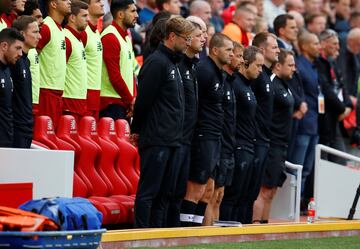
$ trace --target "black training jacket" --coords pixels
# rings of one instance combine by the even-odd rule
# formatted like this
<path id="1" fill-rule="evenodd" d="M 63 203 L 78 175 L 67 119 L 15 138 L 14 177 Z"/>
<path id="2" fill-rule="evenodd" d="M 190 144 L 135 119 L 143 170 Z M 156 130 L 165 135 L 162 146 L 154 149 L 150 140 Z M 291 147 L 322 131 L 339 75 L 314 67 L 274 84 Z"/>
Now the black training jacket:
<path id="1" fill-rule="evenodd" d="M 177 63 L 181 60 L 181 56 L 168 48 L 164 44 L 160 44 L 156 51 L 148 57 L 141 69 L 138 78 L 138 93 L 134 109 L 134 114 L 131 128 L 133 133 L 139 133 L 139 147 L 156 146 L 180 146 L 183 136 L 184 104 L 184 97 L 183 86 Z"/>
<path id="2" fill-rule="evenodd" d="M 13 83 L 11 77 L 11 73 L 9 67 L 1 62 L 0 63 L 0 147 L 12 147 L 13 141 L 13 118 L 12 103 Z"/>

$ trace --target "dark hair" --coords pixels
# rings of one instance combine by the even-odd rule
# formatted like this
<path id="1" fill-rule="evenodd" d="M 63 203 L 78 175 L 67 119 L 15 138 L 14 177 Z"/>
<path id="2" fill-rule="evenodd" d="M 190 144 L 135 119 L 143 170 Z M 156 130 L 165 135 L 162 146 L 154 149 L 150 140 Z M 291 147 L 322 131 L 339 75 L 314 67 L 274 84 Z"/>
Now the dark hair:
<path id="1" fill-rule="evenodd" d="M 260 48 L 261 47 L 266 47 L 267 45 L 267 41 L 269 37 L 274 37 L 272 38 L 276 39 L 276 36 L 274 34 L 267 32 L 259 32 L 261 33 L 256 34 L 252 42 L 252 45 Z"/>
<path id="2" fill-rule="evenodd" d="M 134 4 L 133 0 L 112 0 L 110 7 L 110 11 L 114 19 L 118 11 L 125 10 L 130 6 L 128 5 Z"/>
<path id="3" fill-rule="evenodd" d="M 305 24 L 306 26 L 312 23 L 313 22 L 315 18 L 320 17 L 324 17 L 326 20 L 326 16 L 324 14 L 318 13 L 313 13 L 315 14 L 310 14 L 305 16 Z"/>
<path id="4" fill-rule="evenodd" d="M 156 7 L 161 11 L 164 9 L 163 6 L 165 3 L 168 3 L 172 0 L 156 0 Z"/>
<path id="5" fill-rule="evenodd" d="M 229 41 L 233 42 L 229 37 L 224 34 L 220 33 L 215 33 L 212 37 L 209 44 L 209 48 L 210 52 L 214 47 L 219 47 L 217 48 L 224 46 L 224 42 L 225 40 L 229 40 Z"/>
<path id="6" fill-rule="evenodd" d="M 277 63 L 278 63 L 282 65 L 284 64 L 287 57 L 287 56 L 291 55 L 294 56 L 294 52 L 292 51 L 281 48 L 280 51 L 279 56 L 278 54 L 278 59 Z"/>
<path id="7" fill-rule="evenodd" d="M 23 11 L 22 15 L 26 15 L 31 16 L 36 9 L 40 9 L 40 6 L 37 0 L 27 0 L 24 7 L 24 13 Z"/>
<path id="8" fill-rule="evenodd" d="M 262 52 L 258 47 L 252 46 L 248 46 L 248 47 L 244 49 L 243 57 L 245 62 L 249 65 L 249 64 L 253 63 L 256 59 L 256 55 L 258 54 L 262 54 Z"/>
<path id="9" fill-rule="evenodd" d="M 19 17 L 13 22 L 12 27 L 19 31 L 26 31 L 28 28 L 29 24 L 33 23 L 34 22 L 38 23 L 37 22 L 36 18 L 27 15 L 23 15 Z"/>
<path id="10" fill-rule="evenodd" d="M 5 42 L 9 44 L 10 45 L 14 43 L 17 40 L 24 42 L 24 36 L 17 30 L 13 28 L 4 28 L 0 33 L 0 43 Z"/>
<path id="11" fill-rule="evenodd" d="M 276 17 L 273 23 L 275 35 L 279 36 L 279 32 L 280 28 L 285 28 L 287 24 L 287 20 L 295 20 L 293 16 L 288 14 L 283 14 Z"/>
<path id="12" fill-rule="evenodd" d="M 74 1 L 75 0 L 71 1 L 71 15 L 76 15 L 74 16 L 78 15 L 81 9 L 87 10 L 88 8 L 88 4 L 83 1 L 76 0 Z"/>

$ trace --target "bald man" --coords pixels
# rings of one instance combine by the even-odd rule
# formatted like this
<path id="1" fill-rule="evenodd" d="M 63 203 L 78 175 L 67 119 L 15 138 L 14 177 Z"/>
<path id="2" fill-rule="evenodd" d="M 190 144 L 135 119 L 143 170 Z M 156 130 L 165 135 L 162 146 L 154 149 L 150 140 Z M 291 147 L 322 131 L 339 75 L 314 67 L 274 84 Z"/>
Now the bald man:
<path id="1" fill-rule="evenodd" d="M 210 24 L 211 14 L 211 7 L 209 3 L 203 0 L 196 0 L 192 2 L 189 8 L 190 14 L 190 15 L 200 17 L 207 25 Z"/>
<path id="2" fill-rule="evenodd" d="M 321 97 L 322 93 L 319 83 L 318 74 L 314 62 L 319 57 L 320 45 L 318 37 L 315 34 L 304 31 L 300 36 L 298 40 L 301 54 L 296 60 L 296 66 L 302 80 L 305 96 L 305 100 L 308 106 L 308 110 L 302 119 L 299 121 L 297 133 L 295 137 L 295 148 L 290 157 L 290 161 L 296 164 L 303 165 L 302 182 L 302 193 L 303 193 L 305 181 L 310 174 L 313 168 L 315 157 L 315 147 L 318 142 L 318 115 L 323 115 L 325 111 L 318 107 L 318 99 Z"/>
<path id="3" fill-rule="evenodd" d="M 288 0 L 286 3 L 286 11 L 290 14 L 289 12 L 291 11 L 295 11 L 301 14 L 304 14 L 305 12 L 305 8 L 303 0 Z"/>

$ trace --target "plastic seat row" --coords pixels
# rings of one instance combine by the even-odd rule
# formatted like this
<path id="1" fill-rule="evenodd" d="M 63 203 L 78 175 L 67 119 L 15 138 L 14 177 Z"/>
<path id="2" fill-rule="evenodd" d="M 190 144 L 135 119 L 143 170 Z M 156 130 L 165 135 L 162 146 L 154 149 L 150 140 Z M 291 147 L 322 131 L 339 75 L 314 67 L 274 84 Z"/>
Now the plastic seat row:
<path id="1" fill-rule="evenodd" d="M 139 177 L 139 156 L 136 148 L 129 143 L 130 128 L 126 120 L 118 120 L 115 122 L 110 118 L 102 118 L 97 125 L 95 118 L 88 116 L 82 118 L 78 127 L 75 118 L 69 115 L 61 116 L 56 135 L 50 118 L 46 116 L 37 117 L 35 121 L 34 132 L 34 139 L 38 144 L 42 144 L 51 149 L 58 150 L 70 150 L 75 151 L 73 196 L 88 198 L 103 215 L 103 224 L 132 223 L 134 217 L 133 213 L 135 196 Z"/>

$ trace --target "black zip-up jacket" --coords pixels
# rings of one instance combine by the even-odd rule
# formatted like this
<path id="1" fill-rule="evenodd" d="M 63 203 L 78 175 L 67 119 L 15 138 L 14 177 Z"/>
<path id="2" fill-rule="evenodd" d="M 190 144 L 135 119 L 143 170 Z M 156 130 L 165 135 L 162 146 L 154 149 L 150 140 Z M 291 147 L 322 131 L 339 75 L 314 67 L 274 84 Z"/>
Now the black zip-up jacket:
<path id="1" fill-rule="evenodd" d="M 222 145 L 221 154 L 224 156 L 233 154 L 235 149 L 236 143 L 235 134 L 236 136 L 236 98 L 234 92 L 233 86 L 235 78 L 234 76 L 227 74 L 224 83 L 224 96 L 223 100 L 224 118 L 224 124 L 223 128 L 221 142 L 222 140 Z"/>
<path id="2" fill-rule="evenodd" d="M 270 134 L 271 144 L 274 144 L 284 146 L 288 146 L 291 131 L 292 123 L 292 118 L 294 107 L 294 99 L 286 81 L 279 78 L 275 76 L 272 82 L 274 91 L 274 101 L 273 108 L 272 123 L 270 129 Z"/>
<path id="3" fill-rule="evenodd" d="M 138 93 L 134 109 L 133 121 L 131 127 L 133 133 L 139 133 L 139 147 L 156 146 L 180 146 L 183 138 L 184 102 L 184 98 L 183 85 L 177 64 L 181 59 L 181 55 L 172 51 L 163 44 L 160 44 L 156 51 L 148 57 L 140 71 L 138 79 Z"/>
<path id="4" fill-rule="evenodd" d="M 23 53 L 23 56 L 17 60 L 16 64 L 10 67 L 11 72 L 11 76 L 13 80 L 14 87 L 13 98 L 13 108 L 14 128 L 14 132 L 18 132 L 23 136 L 28 138 L 32 138 L 33 130 L 32 100 L 32 81 L 30 69 L 30 63 L 27 57 L 27 54 Z"/>
<path id="5" fill-rule="evenodd" d="M 13 116 L 12 103 L 13 83 L 11 77 L 11 73 L 9 67 L 1 62 L 0 63 L 0 147 L 12 147 L 13 143 Z"/>
<path id="6" fill-rule="evenodd" d="M 305 96 L 300 74 L 296 71 L 293 75 L 292 79 L 291 79 L 287 81 L 288 86 L 294 98 L 294 110 L 299 110 L 302 102 L 305 102 Z"/>
<path id="7" fill-rule="evenodd" d="M 179 70 L 182 78 L 184 90 L 185 110 L 184 122 L 183 131 L 183 143 L 190 146 L 192 139 L 197 121 L 198 99 L 198 84 L 195 75 L 195 66 L 200 61 L 196 58 L 190 58 L 185 55 L 181 62 L 179 64 Z"/>
<path id="8" fill-rule="evenodd" d="M 195 134 L 202 135 L 207 138 L 216 139 L 220 139 L 223 127 L 224 113 L 222 105 L 224 92 L 224 77 L 223 72 L 215 63 L 209 56 L 199 63 L 196 71 L 197 82 L 198 80 L 199 94 L 198 119 Z"/>
<path id="9" fill-rule="evenodd" d="M 255 96 L 251 87 L 252 82 L 247 79 L 239 73 L 234 73 L 235 79 L 233 83 L 233 87 L 236 98 L 236 107 L 237 111 L 236 120 L 236 146 L 249 151 L 252 152 L 254 151 L 254 145 L 256 138 L 256 118 L 257 104 L 257 100 Z"/>
<path id="10" fill-rule="evenodd" d="M 270 132 L 270 128 L 272 116 L 273 108 L 273 100 L 274 96 L 272 83 L 270 77 L 272 74 L 271 70 L 265 66 L 263 66 L 262 71 L 258 78 L 252 81 L 251 86 L 252 89 L 257 101 L 256 119 L 257 125 L 257 134 L 256 136 L 257 140 L 261 140 L 265 142 L 269 142 Z"/>

